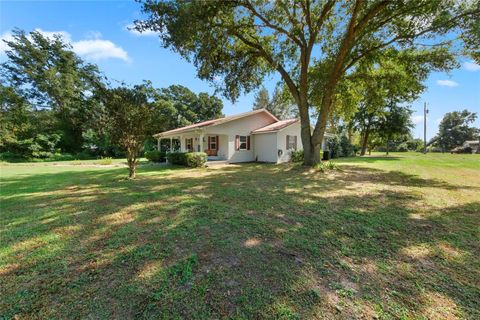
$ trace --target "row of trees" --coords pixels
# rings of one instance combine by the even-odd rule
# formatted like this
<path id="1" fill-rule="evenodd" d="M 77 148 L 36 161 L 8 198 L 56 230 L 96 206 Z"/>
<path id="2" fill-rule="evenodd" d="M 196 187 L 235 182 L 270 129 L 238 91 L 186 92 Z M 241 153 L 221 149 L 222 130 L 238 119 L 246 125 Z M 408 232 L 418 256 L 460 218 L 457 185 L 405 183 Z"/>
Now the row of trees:
<path id="1" fill-rule="evenodd" d="M 199 78 L 211 81 L 221 76 L 224 81 L 214 82 L 227 98 L 234 100 L 243 92 L 248 92 L 260 86 L 266 76 L 275 72 L 280 78 L 283 86 L 296 106 L 301 122 L 305 164 L 312 165 L 320 161 L 319 148 L 328 124 L 334 117 L 350 118 L 363 98 L 356 89 L 357 85 L 368 92 L 369 78 L 375 76 L 372 72 L 383 70 L 387 67 L 383 62 L 392 63 L 391 76 L 401 73 L 416 73 L 419 79 L 425 78 L 428 72 L 449 70 L 456 66 L 455 56 L 459 54 L 469 55 L 479 62 L 480 34 L 480 5 L 479 1 L 433 0 L 408 0 L 400 1 L 378 0 L 280 0 L 273 2 L 265 0 L 171 1 L 140 0 L 147 19 L 136 21 L 136 29 L 140 32 L 157 31 L 165 47 L 171 48 L 196 65 Z M 382 89 L 379 98 L 389 100 L 384 106 L 398 105 L 397 93 Z M 415 70 L 419 63 L 427 73 L 423 74 Z M 311 128 L 312 115 L 315 123 L 313 132 Z M 406 61 L 414 62 L 411 68 Z M 396 73 L 399 62 L 402 67 Z M 378 98 L 371 94 L 370 99 Z M 365 101 L 366 109 L 370 105 Z"/>
<path id="2" fill-rule="evenodd" d="M 12 40 L 7 41 L 7 61 L 1 65 L 0 88 L 0 152 L 11 157 L 28 158 L 36 157 L 43 158 L 51 157 L 55 153 L 82 154 L 86 156 L 115 156 L 126 151 L 130 154 L 129 148 L 137 153 L 151 134 L 204 120 L 221 117 L 223 105 L 222 101 L 216 97 L 205 93 L 195 94 L 187 88 L 179 85 L 173 85 L 167 88 L 156 89 L 148 82 L 131 87 L 122 83 L 114 87 L 95 65 L 84 61 L 75 54 L 69 44 L 63 42 L 61 36 L 46 37 L 39 32 L 34 31 L 28 34 L 21 30 L 14 30 Z M 130 142 L 132 137 L 122 136 L 127 133 L 135 137 L 136 142 Z M 134 161 L 136 156 L 129 156 L 130 160 Z"/>

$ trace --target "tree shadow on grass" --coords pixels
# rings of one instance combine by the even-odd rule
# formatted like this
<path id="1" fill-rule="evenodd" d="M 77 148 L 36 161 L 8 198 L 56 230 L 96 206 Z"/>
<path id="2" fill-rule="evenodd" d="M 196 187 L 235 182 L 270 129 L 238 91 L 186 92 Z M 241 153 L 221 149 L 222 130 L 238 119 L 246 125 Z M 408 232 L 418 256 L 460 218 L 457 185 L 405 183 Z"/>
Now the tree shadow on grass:
<path id="1" fill-rule="evenodd" d="M 7 317 L 15 315 L 49 317 L 113 317 L 216 318 L 239 317 L 251 318 L 300 317 L 351 317 L 440 315 L 444 312 L 475 317 L 478 313 L 478 242 L 478 202 L 446 208 L 427 213 L 416 209 L 423 196 L 410 188 L 428 187 L 461 192 L 461 187 L 396 172 L 384 172 L 372 169 L 348 167 L 342 172 L 325 175 L 299 167 L 259 165 L 253 164 L 202 170 L 174 170 L 163 168 L 143 168 L 137 181 L 123 180 L 125 169 L 33 175 L 2 182 L 1 273 L 4 280 L 0 310 Z M 438 309 L 448 305 L 447 311 Z"/>

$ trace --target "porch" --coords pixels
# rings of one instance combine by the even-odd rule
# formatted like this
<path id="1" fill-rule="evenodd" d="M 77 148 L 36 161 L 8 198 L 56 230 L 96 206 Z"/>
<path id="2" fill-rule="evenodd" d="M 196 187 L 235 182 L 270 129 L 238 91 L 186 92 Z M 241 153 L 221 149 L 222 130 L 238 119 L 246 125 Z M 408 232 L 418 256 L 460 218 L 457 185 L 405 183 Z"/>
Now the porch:
<path id="1" fill-rule="evenodd" d="M 193 132 L 188 132 L 180 135 L 158 136 L 157 139 L 157 150 L 167 152 L 205 152 L 208 156 L 208 161 L 211 162 L 228 160 L 228 135 L 215 133 Z"/>

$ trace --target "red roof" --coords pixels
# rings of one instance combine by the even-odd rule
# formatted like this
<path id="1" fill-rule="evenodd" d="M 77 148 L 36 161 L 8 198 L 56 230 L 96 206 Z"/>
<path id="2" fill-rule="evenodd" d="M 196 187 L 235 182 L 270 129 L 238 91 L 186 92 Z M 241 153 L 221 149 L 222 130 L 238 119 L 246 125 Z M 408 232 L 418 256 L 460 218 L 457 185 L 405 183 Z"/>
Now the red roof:
<path id="1" fill-rule="evenodd" d="M 288 119 L 286 120 L 282 120 L 252 131 L 253 134 L 259 133 L 263 133 L 274 132 L 282 129 L 290 125 L 299 121 L 299 119 Z"/>
<path id="2" fill-rule="evenodd" d="M 189 131 L 193 129 L 216 125 L 227 122 L 255 114 L 263 112 L 267 113 L 270 116 L 276 121 L 279 121 L 275 116 L 265 109 L 256 110 L 239 114 L 217 119 L 209 120 L 202 122 L 175 129 L 159 133 L 154 135 L 154 137 L 160 137 L 178 133 Z"/>

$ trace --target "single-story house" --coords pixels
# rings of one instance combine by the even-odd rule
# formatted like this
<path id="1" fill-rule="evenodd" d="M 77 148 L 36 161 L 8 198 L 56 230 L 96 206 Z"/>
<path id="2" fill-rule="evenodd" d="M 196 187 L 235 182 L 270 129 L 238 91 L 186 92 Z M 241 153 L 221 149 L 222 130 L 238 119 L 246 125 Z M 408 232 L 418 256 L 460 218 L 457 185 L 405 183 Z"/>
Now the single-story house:
<path id="1" fill-rule="evenodd" d="M 170 149 L 173 145 L 173 140 L 178 139 L 180 148 L 176 150 L 181 152 L 204 151 L 208 156 L 209 161 L 222 160 L 232 163 L 257 161 L 275 163 L 286 162 L 290 160 L 291 150 L 303 150 L 300 132 L 300 123 L 299 119 L 278 120 L 275 116 L 265 109 L 261 109 L 217 119 L 206 121 L 159 133 L 154 135 L 158 142 L 158 147 L 160 151 L 161 139 L 170 139 Z M 325 140 L 321 147 L 325 148 Z"/>
<path id="2" fill-rule="evenodd" d="M 480 153 L 480 141 L 478 140 L 468 140 L 464 142 L 463 145 L 464 148 L 470 147 L 472 149 L 472 153 Z"/>

